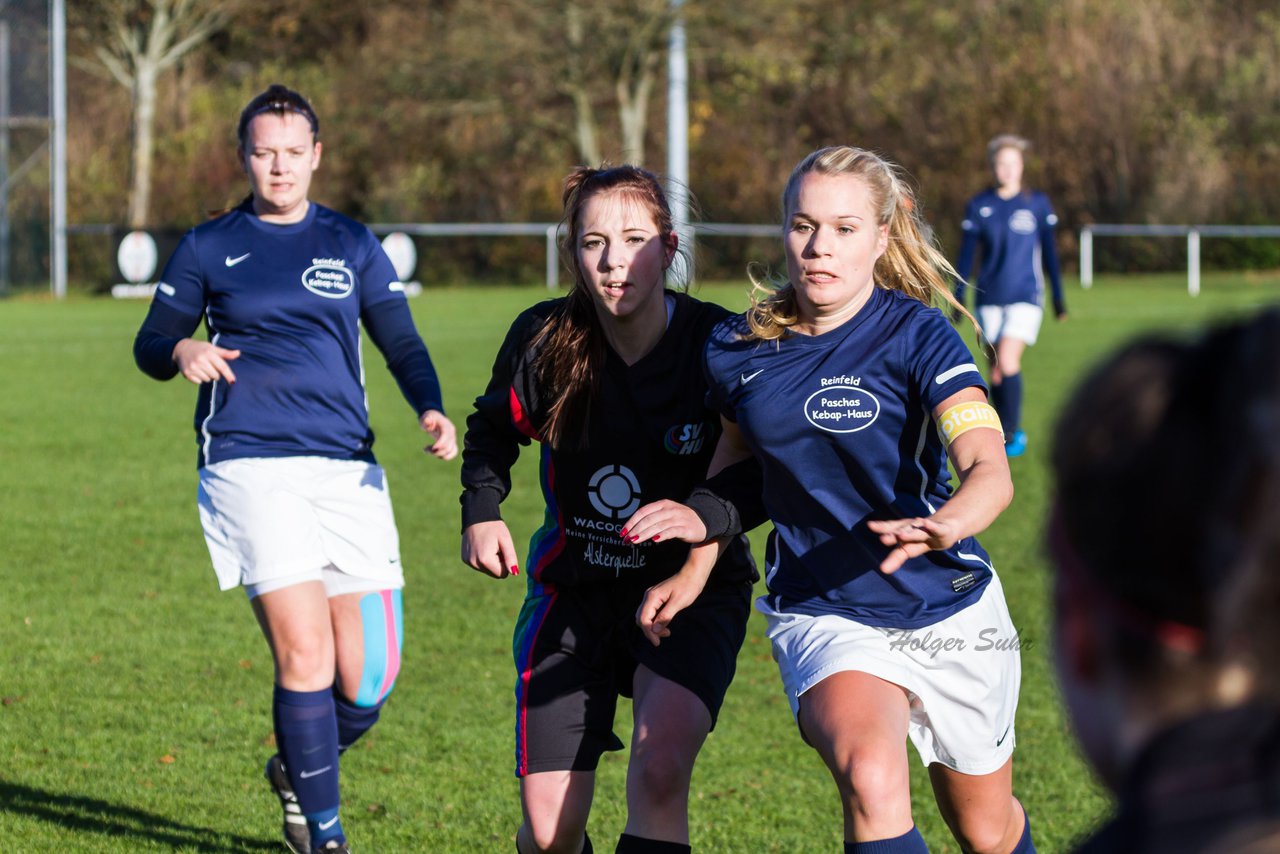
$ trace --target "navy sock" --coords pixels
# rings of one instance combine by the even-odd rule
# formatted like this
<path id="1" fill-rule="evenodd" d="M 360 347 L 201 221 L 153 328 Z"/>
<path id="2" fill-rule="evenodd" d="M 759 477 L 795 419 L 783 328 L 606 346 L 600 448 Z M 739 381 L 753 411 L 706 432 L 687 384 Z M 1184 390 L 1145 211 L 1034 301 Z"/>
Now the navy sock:
<path id="1" fill-rule="evenodd" d="M 343 842 L 345 838 L 338 816 L 339 798 L 338 775 L 338 730 L 331 688 L 310 692 L 291 691 L 277 685 L 274 690 L 273 711 L 277 744 L 301 810 L 307 821 L 313 847 L 319 847 L 333 839 Z"/>
<path id="2" fill-rule="evenodd" d="M 991 381 L 989 389 L 989 402 L 996 411 L 1002 422 L 1003 427 L 1005 416 L 1005 410 L 1004 389 L 1002 383 Z"/>
<path id="3" fill-rule="evenodd" d="M 361 707 L 347 701 L 335 687 L 333 694 L 338 733 L 339 753 L 344 752 L 363 736 L 379 719 L 380 711 L 385 699 L 372 707 Z"/>
<path id="4" fill-rule="evenodd" d="M 864 842 L 844 842 L 844 854 L 928 854 L 928 849 L 917 828 L 913 826 L 908 832 L 898 837 Z"/>
<path id="5" fill-rule="evenodd" d="M 1002 386 L 1004 411 L 997 410 L 1000 415 L 1006 438 L 1012 437 L 1013 433 L 1020 429 L 1020 419 L 1022 406 L 1023 386 L 1021 374 L 1004 375 Z"/>
<path id="6" fill-rule="evenodd" d="M 1024 818 L 1024 830 L 1011 854 L 1036 854 L 1036 850 L 1031 837 L 1030 822 L 1026 814 L 1025 808 L 1023 808 Z"/>
<path id="7" fill-rule="evenodd" d="M 620 838 L 615 849 L 615 854 L 690 854 L 691 846 L 686 844 L 666 841 L 653 840 L 623 833 Z"/>

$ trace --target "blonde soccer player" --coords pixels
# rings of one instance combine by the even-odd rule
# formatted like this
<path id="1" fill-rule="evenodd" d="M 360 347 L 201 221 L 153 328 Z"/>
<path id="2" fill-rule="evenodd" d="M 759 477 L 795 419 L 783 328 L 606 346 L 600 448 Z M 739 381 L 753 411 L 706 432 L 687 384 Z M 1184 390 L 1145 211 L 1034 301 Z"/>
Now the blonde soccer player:
<path id="1" fill-rule="evenodd" d="M 912 817 L 906 744 L 910 739 L 928 770 L 939 809 L 964 852 L 1033 852 L 1026 814 L 1012 793 L 1012 757 L 1020 672 L 1018 640 L 992 560 L 975 538 L 1012 500 L 1012 487 L 998 419 L 988 403 L 981 372 L 936 302 L 956 308 L 948 287 L 949 264 L 924 238 L 914 196 L 894 165 L 867 150 L 841 146 L 814 151 L 794 169 L 782 196 L 787 278 L 745 314 L 717 327 L 705 349 L 711 399 L 724 418 L 724 431 L 712 469 L 754 455 L 764 470 L 764 505 L 773 524 L 766 557 L 766 594 L 757 600 L 800 734 L 828 765 L 843 810 L 845 853 L 892 854 L 927 850 Z M 713 542 L 694 551 L 682 572 L 651 590 L 637 615 L 642 626 L 660 644 L 680 631 L 671 621 L 697 588 L 717 547 Z M 639 509 L 627 527 L 642 536 L 666 536 L 679 515 L 657 504 Z M 948 459 L 960 477 L 958 487 L 949 482 Z"/>

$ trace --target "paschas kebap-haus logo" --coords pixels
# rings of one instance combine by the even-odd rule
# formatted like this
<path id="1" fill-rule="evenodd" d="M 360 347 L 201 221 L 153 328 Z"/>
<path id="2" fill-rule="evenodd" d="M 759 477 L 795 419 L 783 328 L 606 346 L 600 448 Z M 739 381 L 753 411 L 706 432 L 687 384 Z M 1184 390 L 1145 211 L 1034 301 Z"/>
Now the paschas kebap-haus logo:
<path id="1" fill-rule="evenodd" d="M 346 265 L 345 259 L 329 258 L 312 258 L 312 265 L 302 274 L 302 283 L 306 289 L 319 296 L 331 299 L 341 299 L 350 295 L 354 289 L 354 277 Z"/>
<path id="2" fill-rule="evenodd" d="M 848 377 L 839 377 L 832 380 L 823 380 L 824 387 L 810 396 L 804 404 L 805 417 L 816 427 L 830 433 L 850 433 L 862 430 L 874 423 L 880 412 L 880 402 L 876 396 L 855 384 L 856 380 L 850 382 Z M 828 385 L 833 380 L 846 382 Z"/>

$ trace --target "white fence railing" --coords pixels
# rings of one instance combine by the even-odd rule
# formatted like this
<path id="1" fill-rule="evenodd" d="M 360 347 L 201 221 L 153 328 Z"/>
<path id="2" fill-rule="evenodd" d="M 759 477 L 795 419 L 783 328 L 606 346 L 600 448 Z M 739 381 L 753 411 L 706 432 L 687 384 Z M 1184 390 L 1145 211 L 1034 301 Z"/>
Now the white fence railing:
<path id="1" fill-rule="evenodd" d="M 1188 293 L 1194 297 L 1200 293 L 1200 237 L 1227 237 L 1272 238 L 1280 237 L 1280 226 L 1206 225 L 1150 225 L 1128 224 L 1094 224 L 1081 227 L 1079 244 L 1080 262 L 1080 280 L 1083 288 L 1092 287 L 1094 270 L 1093 255 L 1093 235 L 1110 236 L 1130 236 L 1185 237 L 1187 242 Z"/>
<path id="2" fill-rule="evenodd" d="M 545 279 L 548 290 L 556 290 L 559 286 L 560 264 L 558 242 L 561 224 L 557 222 L 533 222 L 529 223 L 378 223 L 370 225 L 370 229 L 379 236 L 399 232 L 414 236 L 435 237 L 464 236 L 474 237 L 495 236 L 526 236 L 543 237 L 546 249 Z M 696 223 L 691 226 L 695 236 L 766 237 L 781 237 L 781 228 L 777 225 L 767 225 L 724 223 Z"/>
<path id="3" fill-rule="evenodd" d="M 397 233 L 420 237 L 541 237 L 545 245 L 545 280 L 548 290 L 558 290 L 561 270 L 558 241 L 563 229 L 560 222 L 491 223 L 435 223 L 405 222 L 401 223 L 376 223 L 369 226 L 376 235 L 383 237 Z M 780 225 L 769 225 L 707 222 L 691 224 L 695 241 L 699 236 L 712 237 L 777 238 L 781 236 Z M 149 297 L 154 290 L 153 274 L 157 263 L 166 259 L 155 257 L 155 243 L 151 241 L 150 267 L 128 283 L 112 287 L 112 294 L 119 297 Z M 68 227 L 67 231 L 72 234 L 113 237 L 124 229 L 110 224 L 81 224 Z M 125 256 L 117 253 L 122 272 L 127 266 Z M 128 244 L 130 235 L 122 234 L 125 239 L 120 245 Z"/>

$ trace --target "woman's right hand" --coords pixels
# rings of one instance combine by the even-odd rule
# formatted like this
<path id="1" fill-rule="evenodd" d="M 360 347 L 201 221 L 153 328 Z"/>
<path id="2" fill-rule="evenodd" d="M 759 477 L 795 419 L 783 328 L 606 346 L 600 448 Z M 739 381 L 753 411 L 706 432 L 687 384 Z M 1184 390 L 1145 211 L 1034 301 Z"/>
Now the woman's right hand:
<path id="1" fill-rule="evenodd" d="M 240 356 L 240 351 L 221 348 L 207 341 L 185 337 L 175 345 L 172 357 L 180 373 L 188 380 L 197 385 L 216 380 L 220 378 L 231 384 L 235 384 L 236 378 L 228 363 Z"/>
<path id="2" fill-rule="evenodd" d="M 461 546 L 461 560 L 473 569 L 499 579 L 512 575 L 519 575 L 518 560 L 512 537 L 503 520 L 474 523 L 463 530 Z"/>

